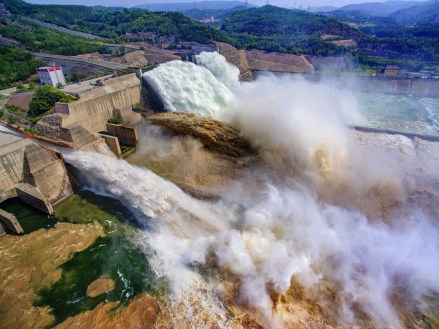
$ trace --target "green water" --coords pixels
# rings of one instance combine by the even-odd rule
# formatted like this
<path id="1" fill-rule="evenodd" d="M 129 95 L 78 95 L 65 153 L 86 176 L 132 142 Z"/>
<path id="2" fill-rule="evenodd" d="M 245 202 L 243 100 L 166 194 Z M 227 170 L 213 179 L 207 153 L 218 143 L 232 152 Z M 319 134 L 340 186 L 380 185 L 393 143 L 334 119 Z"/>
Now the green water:
<path id="1" fill-rule="evenodd" d="M 14 214 L 19 221 L 26 235 L 27 234 L 42 228 L 52 228 L 59 220 L 58 218 L 52 217 L 34 208 L 29 206 L 21 201 L 17 199 L 9 199 L 1 204 L 1 208 L 6 211 Z"/>
<path id="2" fill-rule="evenodd" d="M 101 302 L 116 302 L 119 307 L 127 305 L 131 299 L 143 292 L 156 296 L 163 296 L 166 292 L 167 284 L 163 279 L 157 278 L 155 274 L 151 269 L 146 255 L 134 242 L 138 229 L 135 220 L 128 210 L 118 201 L 110 198 L 99 196 L 87 191 L 83 191 L 73 195 L 55 207 L 56 217 L 51 218 L 17 201 L 11 202 L 1 206 L 7 211 L 13 212 L 22 224 L 26 233 L 42 228 L 51 228 L 58 221 L 77 223 L 85 223 L 98 222 L 103 226 L 107 236 L 97 239 L 87 250 L 74 254 L 70 260 L 60 266 L 62 272 L 61 279 L 52 285 L 37 291 L 38 299 L 34 302 L 35 306 L 49 306 L 51 312 L 55 317 L 55 325 L 62 322 L 69 317 L 94 308 Z M 115 289 L 94 298 L 86 297 L 86 291 L 89 284 L 102 276 L 112 279 L 115 283 Z"/>

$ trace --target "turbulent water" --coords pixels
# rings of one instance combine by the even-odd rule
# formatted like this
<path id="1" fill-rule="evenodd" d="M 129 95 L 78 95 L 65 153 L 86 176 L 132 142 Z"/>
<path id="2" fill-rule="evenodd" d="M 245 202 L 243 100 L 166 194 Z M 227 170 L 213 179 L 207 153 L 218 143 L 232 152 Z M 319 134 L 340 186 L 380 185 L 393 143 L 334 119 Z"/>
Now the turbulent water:
<path id="1" fill-rule="evenodd" d="M 408 95 L 389 95 L 374 93 L 360 93 L 358 97 L 363 112 L 368 122 L 365 124 L 368 126 L 405 132 L 439 136 L 439 98 L 425 98 Z"/>
<path id="2" fill-rule="evenodd" d="M 369 138 L 356 136 L 347 126 L 366 122 L 361 103 L 353 93 L 338 90 L 327 84 L 315 84 L 301 79 L 265 77 L 253 83 L 237 84 L 237 68 L 232 68 L 217 54 L 203 55 L 197 59 L 201 66 L 180 62 L 166 63 L 143 76 L 163 99 L 168 110 L 192 111 L 200 115 L 212 115 L 238 128 L 257 150 L 262 163 L 246 169 L 234 183 L 218 191 L 218 201 L 204 201 L 194 198 L 147 169 L 131 165 L 124 161 L 93 153 L 71 153 L 65 160 L 80 170 L 84 184 L 93 190 L 121 200 L 144 228 L 136 238 L 138 245 L 155 254 L 152 267 L 171 282 L 174 320 L 177 327 L 208 327 L 213 323 L 226 329 L 236 325 L 237 308 L 250 314 L 251 318 L 266 327 L 281 328 L 311 322 L 315 327 L 364 325 L 404 327 L 404 315 L 426 310 L 425 299 L 439 293 L 439 234 L 437 217 L 439 150 L 435 143 L 413 141 L 401 136 Z M 311 307 L 312 301 L 327 308 L 319 311 Z M 431 106 L 428 99 L 415 100 L 425 107 Z"/>
<path id="3" fill-rule="evenodd" d="M 226 107 L 232 102 L 233 95 L 230 89 L 226 86 L 237 85 L 239 72 L 235 67 L 230 74 L 229 64 L 226 63 L 224 59 L 210 58 L 209 55 L 200 56 L 198 60 L 205 66 L 198 66 L 190 62 L 174 61 L 166 63 L 149 72 L 144 73 L 143 77 L 147 82 L 160 96 L 167 111 L 196 112 L 205 115 L 213 115 L 217 112 Z M 216 79 L 215 74 L 222 77 L 222 79 Z M 234 79 L 232 73 L 236 73 Z"/>

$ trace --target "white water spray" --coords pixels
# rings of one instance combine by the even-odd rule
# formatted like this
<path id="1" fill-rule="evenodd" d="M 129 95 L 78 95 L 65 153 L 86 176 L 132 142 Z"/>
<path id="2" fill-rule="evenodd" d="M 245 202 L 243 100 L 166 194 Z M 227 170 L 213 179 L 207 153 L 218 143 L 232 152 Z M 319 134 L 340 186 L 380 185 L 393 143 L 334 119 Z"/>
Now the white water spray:
<path id="1" fill-rule="evenodd" d="M 198 66 L 190 62 L 174 61 L 159 65 L 156 69 L 143 74 L 143 78 L 148 84 L 161 98 L 167 111 L 174 111 L 191 112 L 203 115 L 215 116 L 216 113 L 227 107 L 233 101 L 233 95 L 223 82 L 215 78 L 214 74 L 205 67 L 218 69 L 224 71 L 224 67 L 219 64 L 211 63 L 206 56 L 201 56 L 200 59 L 206 66 Z M 227 83 L 231 83 L 231 74 L 227 74 Z"/>
<path id="2" fill-rule="evenodd" d="M 439 238 L 437 219 L 420 206 L 408 202 L 402 190 L 408 189 L 407 183 L 398 172 L 404 171 L 372 147 L 365 147 L 352 142 L 353 136 L 345 127 L 359 118 L 351 115 L 356 103 L 348 93 L 342 98 L 329 87 L 298 80 L 269 78 L 238 88 L 223 106 L 213 100 L 218 90 L 211 89 L 215 84 L 232 93 L 206 69 L 187 63 L 172 62 L 148 73 L 145 79 L 155 86 L 172 110 L 182 97 L 182 107 L 200 114 L 215 114 L 239 128 L 257 149 L 268 165 L 253 168 L 221 193 L 219 201 L 209 202 L 197 200 L 146 169 L 132 166 L 123 161 L 89 153 L 76 153 L 66 156 L 66 160 L 80 170 L 88 186 L 122 200 L 135 214 L 138 221 L 154 228 L 139 236 L 139 244 L 145 244 L 157 254 L 157 265 L 171 280 L 177 299 L 202 282 L 203 289 L 211 289 L 209 296 L 219 296 L 222 292 L 206 284 L 205 278 L 194 269 L 198 266 L 210 266 L 213 261 L 218 268 L 234 278 L 232 284 L 238 283 L 239 301 L 265 315 L 266 326 L 283 327 L 289 320 L 274 313 L 270 289 L 278 293 L 287 292 L 292 278 L 307 290 L 328 283 L 336 287 L 340 301 L 338 322 L 350 328 L 356 321 L 355 308 L 359 307 L 377 327 L 400 327 L 399 315 L 390 297 L 395 290 L 403 290 L 405 299 L 416 306 L 424 295 L 439 293 Z M 399 204 L 385 221 L 379 217 L 367 217 L 361 206 L 367 209 L 382 200 L 373 196 L 392 192 Z M 355 194 L 359 203 L 336 203 L 319 196 L 322 190 L 330 190 L 335 185 L 338 199 L 349 200 Z M 219 298 L 213 312 L 221 318 L 228 315 Z M 191 104 L 191 90 L 182 88 L 186 82 L 201 93 L 193 96 L 198 104 Z M 412 152 L 400 156 L 418 158 L 414 146 Z M 205 104 L 209 110 L 203 110 L 200 104 Z M 228 282 L 217 282 L 220 287 Z M 427 168 L 438 167 L 430 163 Z M 426 190 L 432 186 L 422 185 Z M 204 85 L 207 91 L 201 94 Z M 217 112 L 228 107 L 228 111 Z"/>
<path id="3" fill-rule="evenodd" d="M 224 57 L 216 52 L 202 52 L 201 54 L 196 56 L 196 60 L 197 64 L 206 67 L 217 79 L 225 84 L 229 89 L 233 89 L 239 86 L 239 82 L 238 78 L 240 73 L 237 67 L 233 65 L 228 63 Z"/>

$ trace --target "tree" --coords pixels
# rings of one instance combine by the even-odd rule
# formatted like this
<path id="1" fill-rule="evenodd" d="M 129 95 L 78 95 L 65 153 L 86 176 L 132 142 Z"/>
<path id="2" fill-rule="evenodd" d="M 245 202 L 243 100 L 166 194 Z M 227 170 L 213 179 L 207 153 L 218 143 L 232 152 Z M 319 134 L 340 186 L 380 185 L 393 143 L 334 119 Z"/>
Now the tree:
<path id="1" fill-rule="evenodd" d="M 35 117 L 43 114 L 51 110 L 56 102 L 70 102 L 76 100 L 76 98 L 70 95 L 65 94 L 61 91 L 56 89 L 48 85 L 37 88 L 37 89 L 29 105 L 30 109 L 27 116 Z"/>
<path id="2" fill-rule="evenodd" d="M 27 89 L 29 90 L 33 90 L 37 88 L 37 86 L 35 82 L 30 82 L 28 85 Z"/>
<path id="3" fill-rule="evenodd" d="M 126 51 L 126 47 L 124 45 L 120 45 L 119 50 L 119 54 L 120 56 L 124 55 Z"/>

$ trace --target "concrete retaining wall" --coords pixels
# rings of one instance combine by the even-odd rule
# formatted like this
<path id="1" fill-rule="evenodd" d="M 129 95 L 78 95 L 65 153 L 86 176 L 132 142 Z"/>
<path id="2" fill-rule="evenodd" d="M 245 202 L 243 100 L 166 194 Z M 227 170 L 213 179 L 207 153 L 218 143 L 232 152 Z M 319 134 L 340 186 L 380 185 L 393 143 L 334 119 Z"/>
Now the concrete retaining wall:
<path id="1" fill-rule="evenodd" d="M 101 134 L 99 135 L 103 138 L 110 149 L 117 157 L 121 157 L 122 154 L 118 138 L 114 136 L 110 136 L 105 134 Z"/>
<path id="2" fill-rule="evenodd" d="M 79 100 L 71 103 L 57 103 L 55 107 L 55 112 L 60 114 L 62 128 L 78 124 L 92 132 L 106 131 L 106 124 L 109 118 L 115 116 L 114 109 L 124 109 L 128 108 L 131 110 L 135 104 L 140 103 L 141 96 L 140 92 L 141 88 L 140 82 L 134 73 L 129 75 L 108 80 L 104 86 L 89 91 L 81 94 Z"/>
<path id="3" fill-rule="evenodd" d="M 23 181 L 23 172 L 24 154 L 26 146 L 33 144 L 30 140 L 26 139 L 25 140 L 21 140 L 2 147 L 0 147 L 0 191 L 4 190 L 8 190 L 14 185 L 22 181 Z"/>
<path id="4" fill-rule="evenodd" d="M 119 71 L 124 71 L 130 68 L 128 65 L 103 61 L 97 60 L 86 59 L 82 58 L 48 54 L 40 53 L 33 53 L 36 58 L 44 61 L 47 63 L 51 63 L 55 62 L 56 65 L 62 66 L 64 74 L 81 73 L 87 72 L 89 75 L 97 73 Z"/>
<path id="5" fill-rule="evenodd" d="M 59 201 L 71 194 L 72 190 L 64 164 L 62 157 L 56 153 L 45 149 L 35 144 L 28 139 L 25 139 L 0 147 L 0 202 L 13 197 L 17 197 L 37 208 L 47 213 L 54 213 L 51 204 Z"/>
<path id="6" fill-rule="evenodd" d="M 375 78 L 358 78 L 360 89 L 366 91 L 370 91 L 393 94 L 409 94 L 420 97 L 439 97 L 439 80 L 429 79 L 397 79 Z"/>
<path id="7" fill-rule="evenodd" d="M 12 214 L 0 209 L 0 221 L 10 230 L 16 233 L 17 234 L 22 234 L 25 233 L 15 216 Z M 1 229 L 0 231 L 0 237 L 2 234 Z"/>
<path id="8" fill-rule="evenodd" d="M 15 188 L 19 199 L 35 208 L 40 210 L 48 214 L 52 215 L 54 212 L 52 206 L 44 196 L 38 189 L 33 186 L 26 184 L 21 184 Z"/>
<path id="9" fill-rule="evenodd" d="M 109 134 L 117 137 L 120 143 L 130 146 L 137 146 L 138 140 L 138 136 L 137 131 L 135 128 L 131 127 L 126 127 L 121 125 L 109 124 L 107 122 L 106 129 L 108 133 Z"/>

